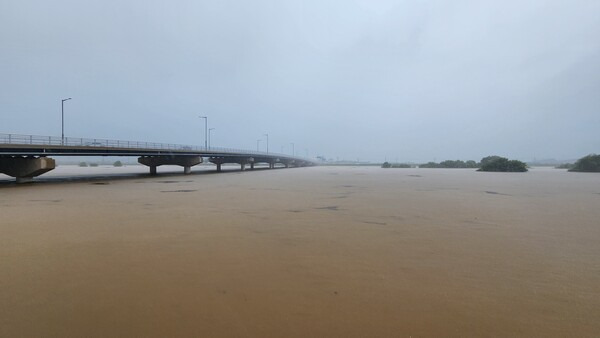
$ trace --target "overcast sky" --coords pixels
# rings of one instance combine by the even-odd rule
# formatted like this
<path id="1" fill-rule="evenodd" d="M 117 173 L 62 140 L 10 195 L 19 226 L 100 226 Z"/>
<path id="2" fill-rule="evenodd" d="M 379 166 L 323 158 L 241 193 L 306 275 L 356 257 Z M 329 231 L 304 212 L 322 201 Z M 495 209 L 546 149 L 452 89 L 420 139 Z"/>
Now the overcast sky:
<path id="1" fill-rule="evenodd" d="M 233 1 L 69 0 L 0 0 L 0 133 L 60 135 L 60 98 L 74 97 L 65 104 L 66 136 L 151 141 L 201 145 L 204 141 L 204 127 L 199 115 L 208 115 L 214 146 L 256 148 L 256 140 L 269 132 L 271 150 L 289 152 L 294 141 L 297 153 L 343 159 L 418 161 L 453 159 L 478 159 L 491 153 L 525 160 L 546 158 L 569 159 L 600 151 L 600 0 L 504 1 L 273 0 Z"/>

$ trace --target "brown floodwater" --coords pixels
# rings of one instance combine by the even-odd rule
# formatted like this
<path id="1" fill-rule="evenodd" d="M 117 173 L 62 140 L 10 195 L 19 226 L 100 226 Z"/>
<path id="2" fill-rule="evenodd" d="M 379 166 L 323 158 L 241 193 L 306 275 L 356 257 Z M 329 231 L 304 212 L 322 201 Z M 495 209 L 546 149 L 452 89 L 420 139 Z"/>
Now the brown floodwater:
<path id="1" fill-rule="evenodd" d="M 227 336 L 232 337 L 309 336 L 597 336 L 600 332 L 600 174 L 569 173 L 563 170 L 534 169 L 527 173 L 486 173 L 456 169 L 386 169 L 363 167 L 318 167 L 293 169 L 182 175 L 136 176 L 67 182 L 54 181 L 27 185 L 0 184 L 0 336 Z M 124 170 L 147 172 L 142 166 Z"/>

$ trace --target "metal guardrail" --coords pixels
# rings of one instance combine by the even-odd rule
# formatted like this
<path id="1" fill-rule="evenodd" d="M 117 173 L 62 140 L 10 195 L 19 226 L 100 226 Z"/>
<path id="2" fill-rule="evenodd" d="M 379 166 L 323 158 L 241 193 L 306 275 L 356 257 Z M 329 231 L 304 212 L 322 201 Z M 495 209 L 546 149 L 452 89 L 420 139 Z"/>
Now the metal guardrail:
<path id="1" fill-rule="evenodd" d="M 207 147 L 162 143 L 118 140 L 83 138 L 64 137 L 64 140 L 60 137 L 33 135 L 11 134 L 4 134 L 0 133 L 0 144 L 54 146 L 94 147 L 106 148 L 125 149 L 166 150 L 201 152 L 217 152 L 237 154 L 262 155 L 288 157 L 301 159 L 302 157 L 276 153 L 229 148 L 217 147 Z M 304 160 L 312 161 L 309 158 Z"/>

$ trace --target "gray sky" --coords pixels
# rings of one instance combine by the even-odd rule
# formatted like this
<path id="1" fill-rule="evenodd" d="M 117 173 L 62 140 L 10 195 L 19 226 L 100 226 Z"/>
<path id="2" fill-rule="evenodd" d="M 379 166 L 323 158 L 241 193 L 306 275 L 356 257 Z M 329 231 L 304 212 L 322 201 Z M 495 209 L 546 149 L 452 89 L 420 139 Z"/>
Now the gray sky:
<path id="1" fill-rule="evenodd" d="M 569 159 L 600 151 L 600 0 L 530 1 L 501 1 L 273 0 L 234 1 L 66 0 L 0 0 L 0 133 L 60 135 L 60 98 L 73 97 L 66 105 L 66 136 L 203 144 L 203 121 L 196 116 L 208 114 L 215 146 L 255 148 L 257 139 L 269 132 L 272 150 L 289 152 L 293 141 L 298 153 L 348 159 L 418 161 L 453 159 L 478 159 L 492 153 L 521 159 L 546 158 Z"/>

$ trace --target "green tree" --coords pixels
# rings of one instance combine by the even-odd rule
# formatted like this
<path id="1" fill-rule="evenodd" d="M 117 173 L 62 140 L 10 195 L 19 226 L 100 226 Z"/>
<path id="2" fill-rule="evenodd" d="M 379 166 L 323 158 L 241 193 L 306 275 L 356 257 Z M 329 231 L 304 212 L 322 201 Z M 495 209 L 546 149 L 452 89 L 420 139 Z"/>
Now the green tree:
<path id="1" fill-rule="evenodd" d="M 581 172 L 600 172 L 600 155 L 590 154 L 576 161 L 572 168 L 568 171 Z"/>
<path id="2" fill-rule="evenodd" d="M 465 162 L 466 168 L 478 168 L 479 166 L 476 161 L 471 160 L 469 160 Z"/>
<path id="3" fill-rule="evenodd" d="M 481 159 L 480 164 L 482 167 L 485 163 L 486 164 L 495 160 L 502 159 L 502 157 L 494 155 L 490 156 L 488 156 Z"/>
<path id="4" fill-rule="evenodd" d="M 506 158 L 496 156 L 495 158 L 489 159 L 490 157 L 482 159 L 481 164 L 479 171 L 506 172 L 525 172 L 528 170 L 526 164 L 520 161 L 516 160 L 510 160 Z"/>

